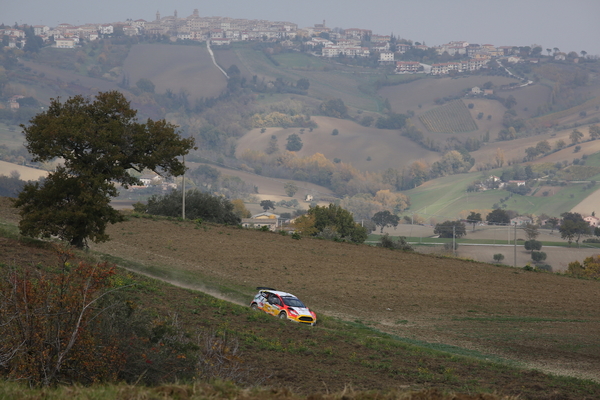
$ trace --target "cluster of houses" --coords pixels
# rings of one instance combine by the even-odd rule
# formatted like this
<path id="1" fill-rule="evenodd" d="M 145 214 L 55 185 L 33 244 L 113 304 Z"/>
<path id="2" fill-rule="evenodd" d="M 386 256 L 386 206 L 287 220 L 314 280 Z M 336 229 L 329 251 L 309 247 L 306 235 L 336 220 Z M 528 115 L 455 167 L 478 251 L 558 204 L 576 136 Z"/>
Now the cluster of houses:
<path id="1" fill-rule="evenodd" d="M 367 29 L 352 28 L 346 29 L 329 29 L 324 22 L 307 28 L 299 29 L 296 23 L 277 21 L 238 19 L 223 17 L 201 17 L 197 8 L 187 17 L 178 17 L 177 11 L 172 15 L 162 17 L 157 11 L 155 20 L 149 21 L 141 19 L 109 24 L 88 24 L 77 26 L 64 23 L 53 28 L 43 25 L 34 25 L 34 34 L 46 41 L 53 39 L 55 48 L 75 48 L 81 40 L 94 41 L 106 35 L 112 35 L 118 30 L 127 36 L 146 35 L 165 35 L 174 40 L 208 41 L 211 45 L 218 46 L 228 45 L 236 41 L 278 41 L 283 47 L 298 48 L 299 44 L 291 41 L 298 37 L 303 37 L 305 47 L 326 58 L 343 56 L 350 57 L 368 57 L 378 54 L 380 64 L 396 64 L 396 73 L 413 73 L 422 72 L 437 75 L 474 71 L 483 68 L 494 58 L 502 57 L 513 63 L 522 62 L 516 46 L 504 46 L 496 47 L 490 44 L 474 44 L 463 41 L 453 41 L 439 46 L 431 47 L 440 55 L 446 54 L 451 57 L 460 56 L 463 60 L 429 65 L 411 61 L 395 61 L 396 55 L 405 53 L 413 49 L 428 50 L 429 46 L 404 40 L 394 41 L 391 35 L 378 35 Z M 25 31 L 17 28 L 8 28 L 0 31 L 8 40 L 8 47 L 23 47 L 26 40 Z M 559 57 L 565 53 L 557 53 L 555 59 Z"/>

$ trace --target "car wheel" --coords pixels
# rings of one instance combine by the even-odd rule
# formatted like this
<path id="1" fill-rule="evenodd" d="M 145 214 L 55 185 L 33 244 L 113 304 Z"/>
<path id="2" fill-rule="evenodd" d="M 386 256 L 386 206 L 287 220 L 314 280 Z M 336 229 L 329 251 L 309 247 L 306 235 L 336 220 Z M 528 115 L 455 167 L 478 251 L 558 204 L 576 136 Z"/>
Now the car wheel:
<path id="1" fill-rule="evenodd" d="M 256 311 L 258 311 L 258 307 L 256 303 L 252 303 L 251 306 L 252 309 Z"/>
<path id="2" fill-rule="evenodd" d="M 287 320 L 287 314 L 285 312 L 281 312 L 278 317 L 280 318 L 278 319 Z"/>

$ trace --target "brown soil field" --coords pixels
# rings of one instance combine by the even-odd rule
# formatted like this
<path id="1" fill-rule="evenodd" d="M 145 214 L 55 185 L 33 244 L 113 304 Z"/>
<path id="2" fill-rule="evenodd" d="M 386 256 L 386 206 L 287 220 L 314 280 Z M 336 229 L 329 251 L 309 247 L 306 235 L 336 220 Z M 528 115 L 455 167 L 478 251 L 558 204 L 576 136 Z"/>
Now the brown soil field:
<path id="1" fill-rule="evenodd" d="M 295 293 L 319 314 L 358 322 L 403 338 L 442 345 L 452 345 L 512 361 L 522 366 L 556 374 L 580 377 L 600 381 L 600 311 L 594 306 L 600 293 L 600 282 L 583 280 L 455 259 L 394 251 L 368 246 L 304 238 L 298 241 L 278 234 L 223 226 L 129 217 L 128 221 L 110 227 L 111 242 L 91 245 L 91 251 L 112 255 L 119 259 L 135 263 L 141 268 L 177 285 L 208 291 L 198 285 L 189 285 L 190 277 L 211 287 L 234 288 L 245 295 L 240 304 L 248 304 L 257 286 L 269 286 Z M 338 376 L 352 376 L 357 388 L 403 387 L 402 380 L 385 373 L 362 375 L 353 365 L 341 365 L 326 357 L 303 363 L 300 356 L 293 359 L 264 350 L 248 357 L 250 364 L 269 362 L 285 371 L 271 377 L 271 384 L 288 385 L 302 392 L 318 390 L 314 382 L 322 382 L 326 390 L 341 390 L 346 383 Z M 30 265 L 49 260 L 50 255 L 7 239 L 0 239 L 1 262 L 26 263 Z M 326 328 L 311 331 L 297 330 L 293 323 L 277 328 L 278 335 L 292 335 L 298 340 L 331 341 Z M 183 315 L 192 319 L 190 304 L 199 304 L 190 291 L 186 301 L 182 295 L 165 289 L 159 301 L 180 308 Z M 515 378 L 498 370 L 496 378 L 473 372 L 483 382 L 494 381 L 511 393 L 518 393 L 526 387 L 514 387 Z M 17 222 L 16 210 L 10 209 L 7 198 L 0 198 L 0 220 Z M 369 352 L 367 348 L 338 339 L 335 349 L 341 352 Z M 534 372 L 524 372 L 533 386 L 527 388 L 530 392 L 544 389 Z M 220 320 L 218 314 L 198 319 L 201 325 Z M 227 317 L 232 329 L 236 326 L 235 318 Z M 335 371 L 320 369 L 327 364 L 334 366 Z M 270 328 L 256 324 L 256 331 Z M 459 365 L 453 365 L 463 373 L 469 373 Z M 562 399 L 578 398 L 562 394 Z M 543 398 L 530 394 L 524 398 Z M 226 293 L 216 294 L 227 299 Z M 161 304 L 151 304 L 159 310 Z"/>
<path id="2" fill-rule="evenodd" d="M 394 112 L 404 113 L 408 110 L 415 111 L 418 115 L 438 106 L 433 102 L 437 98 L 460 95 L 464 89 L 470 89 L 475 86 L 482 87 L 484 83 L 491 81 L 495 85 L 504 85 L 516 82 L 514 78 L 482 76 L 464 76 L 466 77 L 453 78 L 447 77 L 432 79 L 423 79 L 408 83 L 395 86 L 385 87 L 379 90 L 378 94 L 383 98 L 388 98 Z M 422 108 L 417 108 L 420 103 Z"/>
<path id="3" fill-rule="evenodd" d="M 0 175 L 10 176 L 11 172 L 15 171 L 20 174 L 20 179 L 25 181 L 32 180 L 37 180 L 41 177 L 45 177 L 47 175 L 47 171 L 37 169 L 16 164 L 10 163 L 4 161 L 0 161 Z"/>
<path id="4" fill-rule="evenodd" d="M 205 46 L 180 46 L 170 45 L 140 44 L 132 47 L 123 67 L 123 73 L 127 75 L 132 85 L 142 78 L 150 79 L 155 85 L 157 93 L 163 93 L 168 89 L 177 94 L 183 89 L 188 92 L 192 101 L 198 98 L 218 96 L 226 86 L 226 78 L 213 63 L 211 58 Z"/>
<path id="5" fill-rule="evenodd" d="M 476 161 L 474 169 L 479 164 L 493 163 L 498 148 L 503 151 L 505 161 L 516 160 L 520 163 L 526 155 L 525 149 L 529 147 L 535 147 L 540 141 L 547 140 L 552 147 L 554 148 L 557 141 L 561 139 L 567 144 L 571 143 L 569 136 L 573 129 L 568 129 L 555 132 L 551 132 L 539 135 L 517 139 L 509 141 L 497 141 L 492 132 L 490 143 L 486 144 L 472 154 Z M 572 146 L 550 154 L 544 157 L 537 158 L 530 163 L 545 163 L 543 162 L 555 163 L 559 161 L 567 161 L 571 162 L 576 158 L 580 158 L 584 154 L 590 155 L 600 151 L 600 141 L 595 141 L 580 143 L 581 151 L 576 154 Z M 588 126 L 577 127 L 584 134 L 584 138 L 589 139 Z"/>
<path id="6" fill-rule="evenodd" d="M 385 250 L 375 247 L 308 239 L 296 240 L 276 234 L 226 227 L 208 227 L 197 229 L 194 224 L 134 218 L 109 228 L 112 241 L 91 246 L 93 250 L 149 265 L 184 271 L 227 285 L 243 288 L 249 299 L 256 286 L 269 286 L 295 293 L 318 312 L 350 320 L 363 321 L 381 330 L 403 337 L 470 348 L 512 359 L 539 370 L 600 380 L 600 313 L 594 305 L 600 293 L 600 282 L 580 280 L 549 274 L 439 257 Z"/>
<path id="7" fill-rule="evenodd" d="M 460 243 L 456 252 L 456 257 L 494 264 L 493 255 L 499 253 L 505 256 L 502 264 L 511 266 L 515 265 L 514 232 L 512 228 L 506 227 L 478 226 L 474 232 L 468 224 L 466 239 L 475 240 L 486 240 L 492 243 L 487 245 L 468 243 Z M 600 248 L 587 247 L 585 243 L 581 243 L 579 248 L 575 243 L 572 247 L 550 246 L 545 246 L 540 250 L 548 254 L 545 263 L 551 266 L 553 272 L 565 272 L 568 268 L 568 264 L 575 261 L 583 262 L 585 258 L 600 254 Z M 384 229 L 384 233 L 388 233 L 391 236 L 402 236 L 415 238 L 430 238 L 435 237 L 433 225 L 417 225 L 401 224 L 396 229 L 388 228 Z M 516 266 L 520 268 L 532 262 L 530 252 L 524 249 L 524 242 L 526 238 L 522 231 L 518 231 L 517 238 Z M 417 252 L 428 254 L 451 256 L 452 252 L 444 249 L 443 244 L 429 245 L 422 245 L 420 239 L 413 240 Z M 564 242 L 557 230 L 540 229 L 537 240 L 544 242 Z"/>
<path id="8" fill-rule="evenodd" d="M 310 156 L 316 153 L 320 153 L 330 160 L 337 158 L 363 171 L 382 171 L 388 168 L 393 168 L 401 170 L 420 158 L 430 163 L 439 160 L 440 154 L 425 149 L 407 138 L 400 135 L 398 131 L 364 127 L 352 121 L 338 119 L 326 117 L 312 117 L 319 126 L 311 132 L 306 130 L 300 135 L 300 128 L 267 128 L 265 132 L 261 134 L 259 129 L 252 130 L 239 139 L 236 153 L 238 157 L 245 149 L 264 151 L 268 146 L 268 142 L 273 134 L 277 137 L 280 150 L 284 150 L 287 142 L 287 137 L 293 133 L 299 134 L 304 146 L 296 153 L 302 157 Z M 339 134 L 335 136 L 331 134 L 334 129 L 338 129 Z"/>

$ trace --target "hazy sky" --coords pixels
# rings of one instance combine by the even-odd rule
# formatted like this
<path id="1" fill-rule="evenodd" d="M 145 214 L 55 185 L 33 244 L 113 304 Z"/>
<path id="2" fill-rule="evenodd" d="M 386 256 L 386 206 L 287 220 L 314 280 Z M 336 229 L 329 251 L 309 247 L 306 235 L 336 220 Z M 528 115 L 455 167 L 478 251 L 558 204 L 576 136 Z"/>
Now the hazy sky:
<path id="1" fill-rule="evenodd" d="M 415 0 L 411 1 L 387 0 L 175 0 L 103 0 L 99 1 L 79 0 L 0 0 L 0 22 L 12 25 L 16 22 L 34 25 L 41 24 L 55 26 L 59 23 L 69 23 L 74 24 L 116 22 L 132 19 L 154 20 L 157 10 L 163 16 L 172 15 L 176 9 L 179 17 L 189 16 L 196 7 L 201 16 L 221 16 L 241 18 L 291 21 L 303 28 L 326 20 L 326 25 L 330 27 L 371 29 L 376 34 L 393 34 L 399 37 L 424 42 L 428 45 L 438 45 L 454 40 L 464 40 L 471 43 L 519 46 L 538 44 L 544 49 L 557 47 L 562 51 L 586 51 L 591 55 L 600 55 L 600 0 Z"/>

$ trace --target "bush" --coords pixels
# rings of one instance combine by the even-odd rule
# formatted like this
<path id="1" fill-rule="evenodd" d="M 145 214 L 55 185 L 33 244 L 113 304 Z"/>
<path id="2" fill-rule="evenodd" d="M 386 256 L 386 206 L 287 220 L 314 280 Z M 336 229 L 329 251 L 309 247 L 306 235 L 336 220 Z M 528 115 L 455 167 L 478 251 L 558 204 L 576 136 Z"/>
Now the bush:
<path id="1" fill-rule="evenodd" d="M 546 260 L 547 256 L 545 252 L 535 251 L 533 251 L 531 255 L 532 260 L 537 263 L 538 262 L 540 262 Z"/>
<path id="2" fill-rule="evenodd" d="M 378 246 L 383 248 L 396 249 L 406 251 L 413 251 L 414 249 L 406 240 L 406 238 L 402 236 L 398 237 L 396 242 L 386 233 L 380 237 L 380 242 Z"/>
<path id="3" fill-rule="evenodd" d="M 529 251 L 537 251 L 541 250 L 542 246 L 542 242 L 535 240 L 528 240 L 530 241 L 525 241 L 524 244 L 525 249 Z"/>
<path id="4" fill-rule="evenodd" d="M 454 251 L 458 249 L 459 245 L 455 241 L 454 246 L 454 250 L 453 247 L 453 243 L 451 242 L 449 242 L 444 244 L 444 250 L 450 251 Z"/>
<path id="5" fill-rule="evenodd" d="M 503 254 L 499 253 L 495 254 L 493 256 L 494 261 L 498 262 L 502 262 L 500 261 L 504 260 L 505 256 Z"/>

